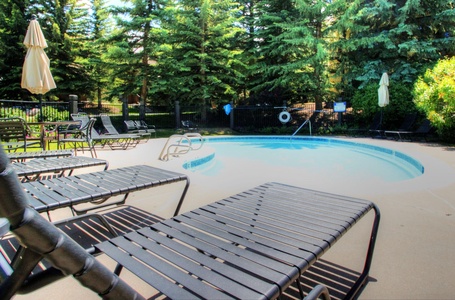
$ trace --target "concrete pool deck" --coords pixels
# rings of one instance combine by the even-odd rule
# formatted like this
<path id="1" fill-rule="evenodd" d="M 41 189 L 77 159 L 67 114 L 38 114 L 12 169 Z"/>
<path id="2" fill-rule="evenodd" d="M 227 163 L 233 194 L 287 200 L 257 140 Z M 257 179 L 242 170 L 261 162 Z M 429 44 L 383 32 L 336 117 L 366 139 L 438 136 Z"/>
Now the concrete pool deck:
<path id="1" fill-rule="evenodd" d="M 157 159 L 167 139 L 153 139 L 132 149 L 124 151 L 98 150 L 98 157 L 109 161 L 110 168 L 114 168 L 138 164 L 146 164 L 188 174 L 192 183 L 180 212 L 187 211 L 256 186 L 265 182 L 274 181 L 332 193 L 367 199 L 377 204 L 381 211 L 381 223 L 370 275 L 371 279 L 358 299 L 454 299 L 455 287 L 453 280 L 455 272 L 455 148 L 427 143 L 413 143 L 371 139 L 349 138 L 348 140 L 380 146 L 400 151 L 419 160 L 425 166 L 425 173 L 417 178 L 395 183 L 350 182 L 349 179 L 334 182 L 329 175 L 308 174 L 303 170 L 266 170 L 263 166 L 256 164 L 238 166 L 238 170 L 229 174 L 224 174 L 222 178 L 210 177 L 186 170 L 181 167 L 186 158 L 183 156 L 165 163 Z M 355 270 L 362 268 L 363 260 L 357 254 L 362 253 L 370 227 L 368 215 L 330 250 L 322 258 Z M 151 189 L 131 194 L 126 203 L 142 208 L 160 216 L 169 217 L 178 196 L 175 184 L 161 188 Z M 19 295 L 14 299 L 98 299 L 98 296 L 80 286 L 73 278 L 66 278 L 29 295 Z M 126 275 L 126 280 L 142 291 L 148 289 L 142 284 L 132 280 Z M 61 211 L 57 217 L 66 217 Z"/>

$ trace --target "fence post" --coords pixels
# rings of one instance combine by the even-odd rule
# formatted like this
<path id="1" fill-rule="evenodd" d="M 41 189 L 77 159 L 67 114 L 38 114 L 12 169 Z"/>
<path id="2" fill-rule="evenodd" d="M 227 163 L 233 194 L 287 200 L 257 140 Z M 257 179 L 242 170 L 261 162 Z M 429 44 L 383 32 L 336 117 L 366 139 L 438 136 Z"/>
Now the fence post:
<path id="1" fill-rule="evenodd" d="M 124 94 L 122 98 L 121 97 L 122 105 L 122 116 L 123 120 L 129 120 L 129 115 L 128 100 L 126 96 Z"/>
<path id="2" fill-rule="evenodd" d="M 175 115 L 176 127 L 177 129 L 180 128 L 181 121 L 180 118 L 180 110 L 179 101 L 175 101 Z"/>
<path id="3" fill-rule="evenodd" d="M 232 110 L 231 108 L 230 119 L 230 129 L 234 129 L 234 110 L 235 110 L 233 101 L 231 101 L 230 103 Z"/>
<path id="4" fill-rule="evenodd" d="M 73 114 L 77 114 L 78 112 L 78 96 L 76 95 L 70 94 L 69 97 L 69 109 L 70 115 Z"/>

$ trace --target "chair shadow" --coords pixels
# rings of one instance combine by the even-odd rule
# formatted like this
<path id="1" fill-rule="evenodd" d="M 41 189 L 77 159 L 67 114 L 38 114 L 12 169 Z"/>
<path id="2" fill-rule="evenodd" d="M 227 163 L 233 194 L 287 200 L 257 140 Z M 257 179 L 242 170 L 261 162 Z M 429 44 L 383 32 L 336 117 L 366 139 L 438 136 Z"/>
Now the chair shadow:
<path id="1" fill-rule="evenodd" d="M 301 276 L 300 279 L 304 294 L 307 295 L 316 285 L 321 284 L 327 287 L 329 291 L 331 299 L 344 299 L 352 286 L 360 275 L 360 273 L 342 266 L 323 259 L 320 259 Z M 281 299 L 287 300 L 296 299 L 301 299 L 298 289 L 295 284 L 287 289 L 282 296 Z M 377 281 L 373 278 L 369 277 L 367 282 L 372 281 Z M 356 298 L 360 295 L 364 287 L 362 287 Z"/>

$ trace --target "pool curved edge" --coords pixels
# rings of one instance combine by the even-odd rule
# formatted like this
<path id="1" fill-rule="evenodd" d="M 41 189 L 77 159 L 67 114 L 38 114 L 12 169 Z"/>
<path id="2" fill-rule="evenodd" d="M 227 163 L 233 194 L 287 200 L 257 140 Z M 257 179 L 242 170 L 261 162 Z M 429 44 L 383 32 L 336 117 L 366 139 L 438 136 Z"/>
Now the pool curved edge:
<path id="1" fill-rule="evenodd" d="M 211 142 L 234 141 L 263 140 L 295 141 L 313 141 L 330 144 L 331 143 L 366 149 L 372 151 L 379 152 L 383 154 L 389 155 L 398 159 L 405 161 L 412 166 L 422 175 L 426 170 L 420 161 L 402 152 L 384 147 L 368 144 L 357 142 L 348 141 L 341 138 L 332 138 L 301 136 L 297 137 L 285 136 L 219 136 L 217 137 L 204 137 L 205 143 L 209 145 Z M 201 166 L 211 161 L 215 158 L 215 152 L 209 152 L 209 153 L 187 161 L 182 165 L 184 169 L 189 169 Z"/>

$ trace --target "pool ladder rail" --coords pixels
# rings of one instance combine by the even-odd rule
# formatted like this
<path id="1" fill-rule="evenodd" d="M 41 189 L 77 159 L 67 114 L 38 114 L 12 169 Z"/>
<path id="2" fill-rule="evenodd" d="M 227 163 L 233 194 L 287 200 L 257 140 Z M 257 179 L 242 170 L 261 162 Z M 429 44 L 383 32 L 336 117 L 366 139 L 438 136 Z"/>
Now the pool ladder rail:
<path id="1" fill-rule="evenodd" d="M 308 124 L 310 136 L 312 136 L 312 127 L 310 119 L 307 119 L 291 136 L 290 139 L 291 141 L 292 139 L 300 130 L 302 128 L 307 124 Z"/>
<path id="2" fill-rule="evenodd" d="M 169 161 L 170 156 L 177 157 L 189 153 L 189 152 L 201 149 L 204 143 L 203 137 L 198 133 L 186 133 L 182 135 L 180 134 L 176 134 L 169 137 L 167 141 L 160 154 L 159 159 L 163 161 Z M 193 146 L 192 138 L 197 138 L 200 142 L 197 148 Z"/>

